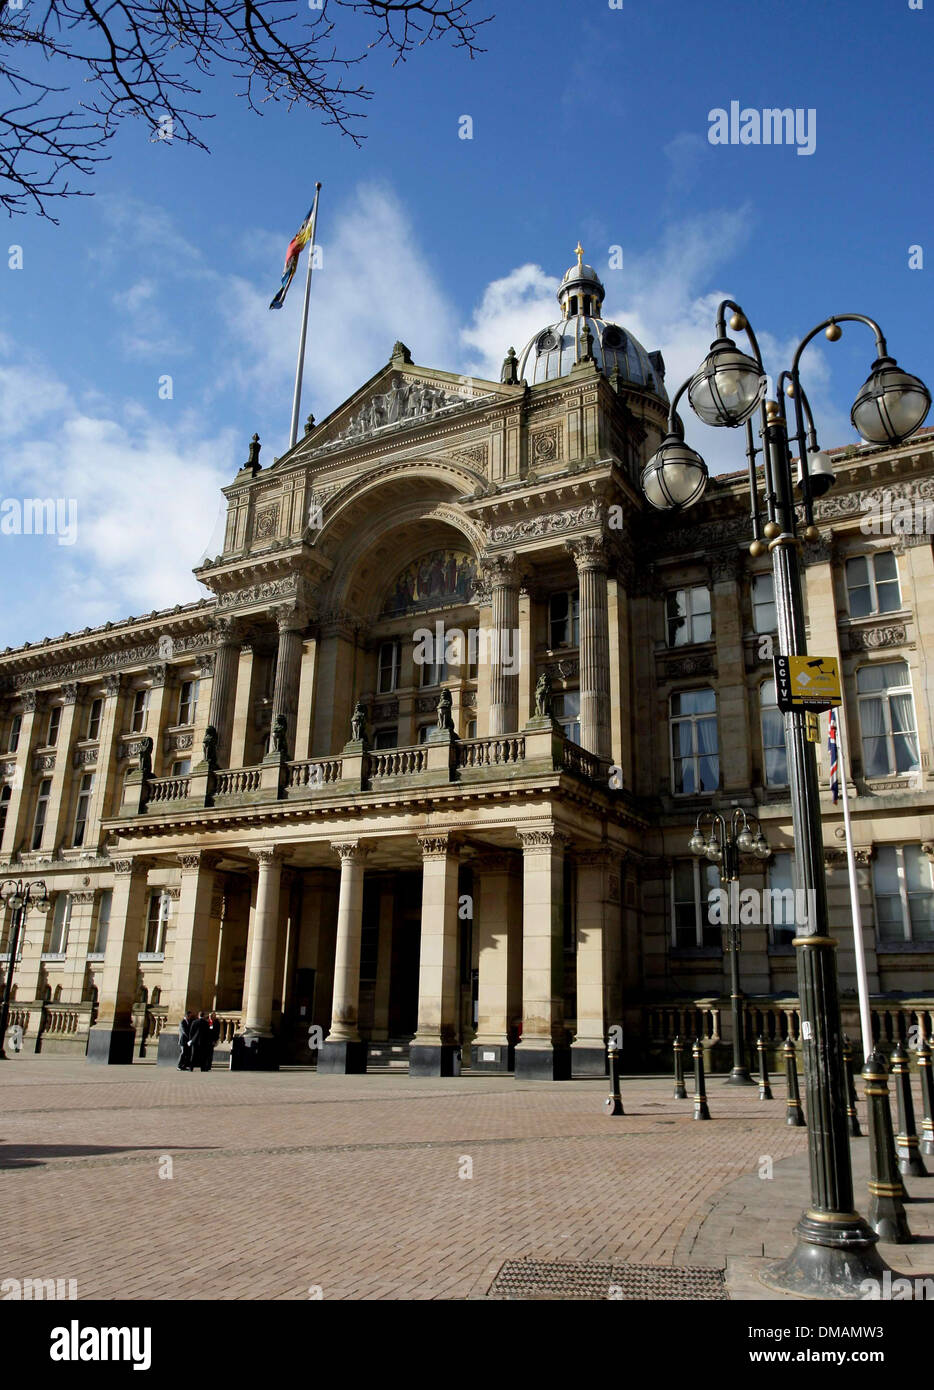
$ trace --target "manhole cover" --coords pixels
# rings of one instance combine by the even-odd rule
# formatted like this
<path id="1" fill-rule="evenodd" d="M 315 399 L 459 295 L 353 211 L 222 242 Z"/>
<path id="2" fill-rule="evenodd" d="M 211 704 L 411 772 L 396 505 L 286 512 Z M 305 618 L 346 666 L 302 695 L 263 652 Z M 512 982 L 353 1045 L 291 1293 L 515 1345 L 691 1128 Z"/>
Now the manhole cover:
<path id="1" fill-rule="evenodd" d="M 531 1299 L 650 1300 L 728 1301 L 723 1272 L 715 1270 L 560 1261 L 508 1260 L 501 1266 L 488 1290 L 488 1296 L 506 1299 Z"/>

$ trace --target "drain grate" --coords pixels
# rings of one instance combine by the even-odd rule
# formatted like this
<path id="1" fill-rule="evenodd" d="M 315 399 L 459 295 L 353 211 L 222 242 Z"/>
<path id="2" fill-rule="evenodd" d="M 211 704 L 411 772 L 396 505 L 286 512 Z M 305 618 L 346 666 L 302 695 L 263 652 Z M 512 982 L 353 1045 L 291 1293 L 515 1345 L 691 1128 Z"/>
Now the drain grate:
<path id="1" fill-rule="evenodd" d="M 717 1270 L 561 1261 L 507 1260 L 501 1266 L 488 1290 L 488 1297 L 507 1299 L 567 1299 L 647 1301 L 683 1300 L 698 1301 L 728 1301 L 723 1272 Z"/>

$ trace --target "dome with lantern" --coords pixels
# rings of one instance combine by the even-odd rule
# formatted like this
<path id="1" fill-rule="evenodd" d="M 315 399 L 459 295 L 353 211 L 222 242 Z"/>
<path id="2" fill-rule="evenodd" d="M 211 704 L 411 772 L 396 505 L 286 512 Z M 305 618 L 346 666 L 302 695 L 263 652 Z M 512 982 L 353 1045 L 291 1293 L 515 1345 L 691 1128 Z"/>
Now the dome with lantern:
<path id="1" fill-rule="evenodd" d="M 668 400 L 664 384 L 665 367 L 661 352 L 647 352 L 634 336 L 626 330 L 603 319 L 601 312 L 606 290 L 594 267 L 583 262 L 583 249 L 579 242 L 576 249 L 577 263 L 569 268 L 561 281 L 556 295 L 564 317 L 534 335 L 519 354 L 517 365 L 519 379 L 535 385 L 564 376 L 577 364 L 591 358 L 599 369 L 609 377 L 618 372 L 620 380 L 653 393 L 663 400 Z"/>

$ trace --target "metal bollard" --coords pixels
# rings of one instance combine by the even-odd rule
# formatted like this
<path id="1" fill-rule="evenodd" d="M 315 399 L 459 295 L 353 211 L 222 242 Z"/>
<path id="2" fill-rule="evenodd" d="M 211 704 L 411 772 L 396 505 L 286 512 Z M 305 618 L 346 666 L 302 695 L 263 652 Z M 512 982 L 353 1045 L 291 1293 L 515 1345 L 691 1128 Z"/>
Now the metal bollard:
<path id="1" fill-rule="evenodd" d="M 697 1120 L 711 1120 L 705 1093 L 703 1053 L 701 1039 L 696 1039 L 693 1046 L 694 1070 L 694 1109 L 692 1119 Z"/>
<path id="2" fill-rule="evenodd" d="M 921 1154 L 934 1155 L 934 1072 L 932 1072 L 932 1059 L 931 1048 L 925 1039 L 919 1045 L 917 1054 L 922 1097 L 923 1123 L 923 1132 L 921 1142 Z"/>
<path id="3" fill-rule="evenodd" d="M 611 1093 L 605 1102 L 604 1109 L 608 1115 L 623 1115 L 624 1112 L 620 1090 L 620 1080 L 619 1053 L 616 1047 L 611 1043 L 608 1047 L 608 1053 Z"/>
<path id="4" fill-rule="evenodd" d="M 679 1036 L 676 1036 L 673 1042 L 674 1066 L 674 1099 L 686 1099 L 686 1092 L 683 1067 L 683 1045 Z"/>
<path id="5" fill-rule="evenodd" d="M 786 1125 L 798 1127 L 806 1126 L 800 1100 L 797 1069 L 797 1057 L 794 1043 L 789 1038 L 784 1045 L 783 1050 L 786 1066 L 787 1098 L 786 1105 Z"/>
<path id="6" fill-rule="evenodd" d="M 912 1096 L 908 1054 L 900 1041 L 891 1052 L 891 1069 L 894 1080 L 897 1104 L 898 1132 L 894 1138 L 899 1170 L 902 1175 L 927 1176 L 927 1170 L 921 1157 Z"/>
<path id="7" fill-rule="evenodd" d="M 772 1100 L 773 1096 L 771 1088 L 767 1065 L 766 1051 L 764 1038 L 760 1035 L 756 1043 L 759 1063 L 759 1100 Z"/>
<path id="8" fill-rule="evenodd" d="M 887 1068 L 883 1054 L 877 1049 L 871 1053 L 862 1071 L 867 1108 L 871 1171 L 869 1183 L 870 1203 L 867 1215 L 868 1224 L 883 1240 L 895 1243 L 906 1243 L 912 1240 L 904 1207 L 905 1190 L 899 1174 L 888 1093 Z"/>
<path id="9" fill-rule="evenodd" d="M 848 1035 L 844 1033 L 843 1038 L 843 1054 L 847 1093 L 847 1105 L 846 1109 L 848 1133 L 853 1137 L 861 1137 L 861 1133 L 857 1110 L 857 1098 L 853 1070 L 853 1050 L 852 1043 Z"/>

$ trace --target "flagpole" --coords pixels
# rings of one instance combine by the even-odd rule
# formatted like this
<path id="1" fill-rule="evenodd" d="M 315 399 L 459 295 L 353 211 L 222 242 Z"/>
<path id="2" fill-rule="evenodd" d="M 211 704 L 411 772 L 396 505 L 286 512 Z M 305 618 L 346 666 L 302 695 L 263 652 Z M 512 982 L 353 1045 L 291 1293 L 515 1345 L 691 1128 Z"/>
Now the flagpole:
<path id="1" fill-rule="evenodd" d="M 871 1012 L 856 865 L 846 778 L 846 763 L 848 752 L 845 711 L 842 702 L 836 709 L 838 780 L 842 798 L 848 871 L 854 938 L 854 947 L 864 1060 L 868 1059 L 874 1047 Z"/>
<path id="2" fill-rule="evenodd" d="M 289 446 L 290 450 L 296 444 L 298 435 L 302 382 L 314 255 L 318 200 L 321 183 L 317 182 L 315 186 L 315 195 L 310 219 L 311 227 L 308 244 L 309 250 L 300 335 L 293 400 Z"/>

